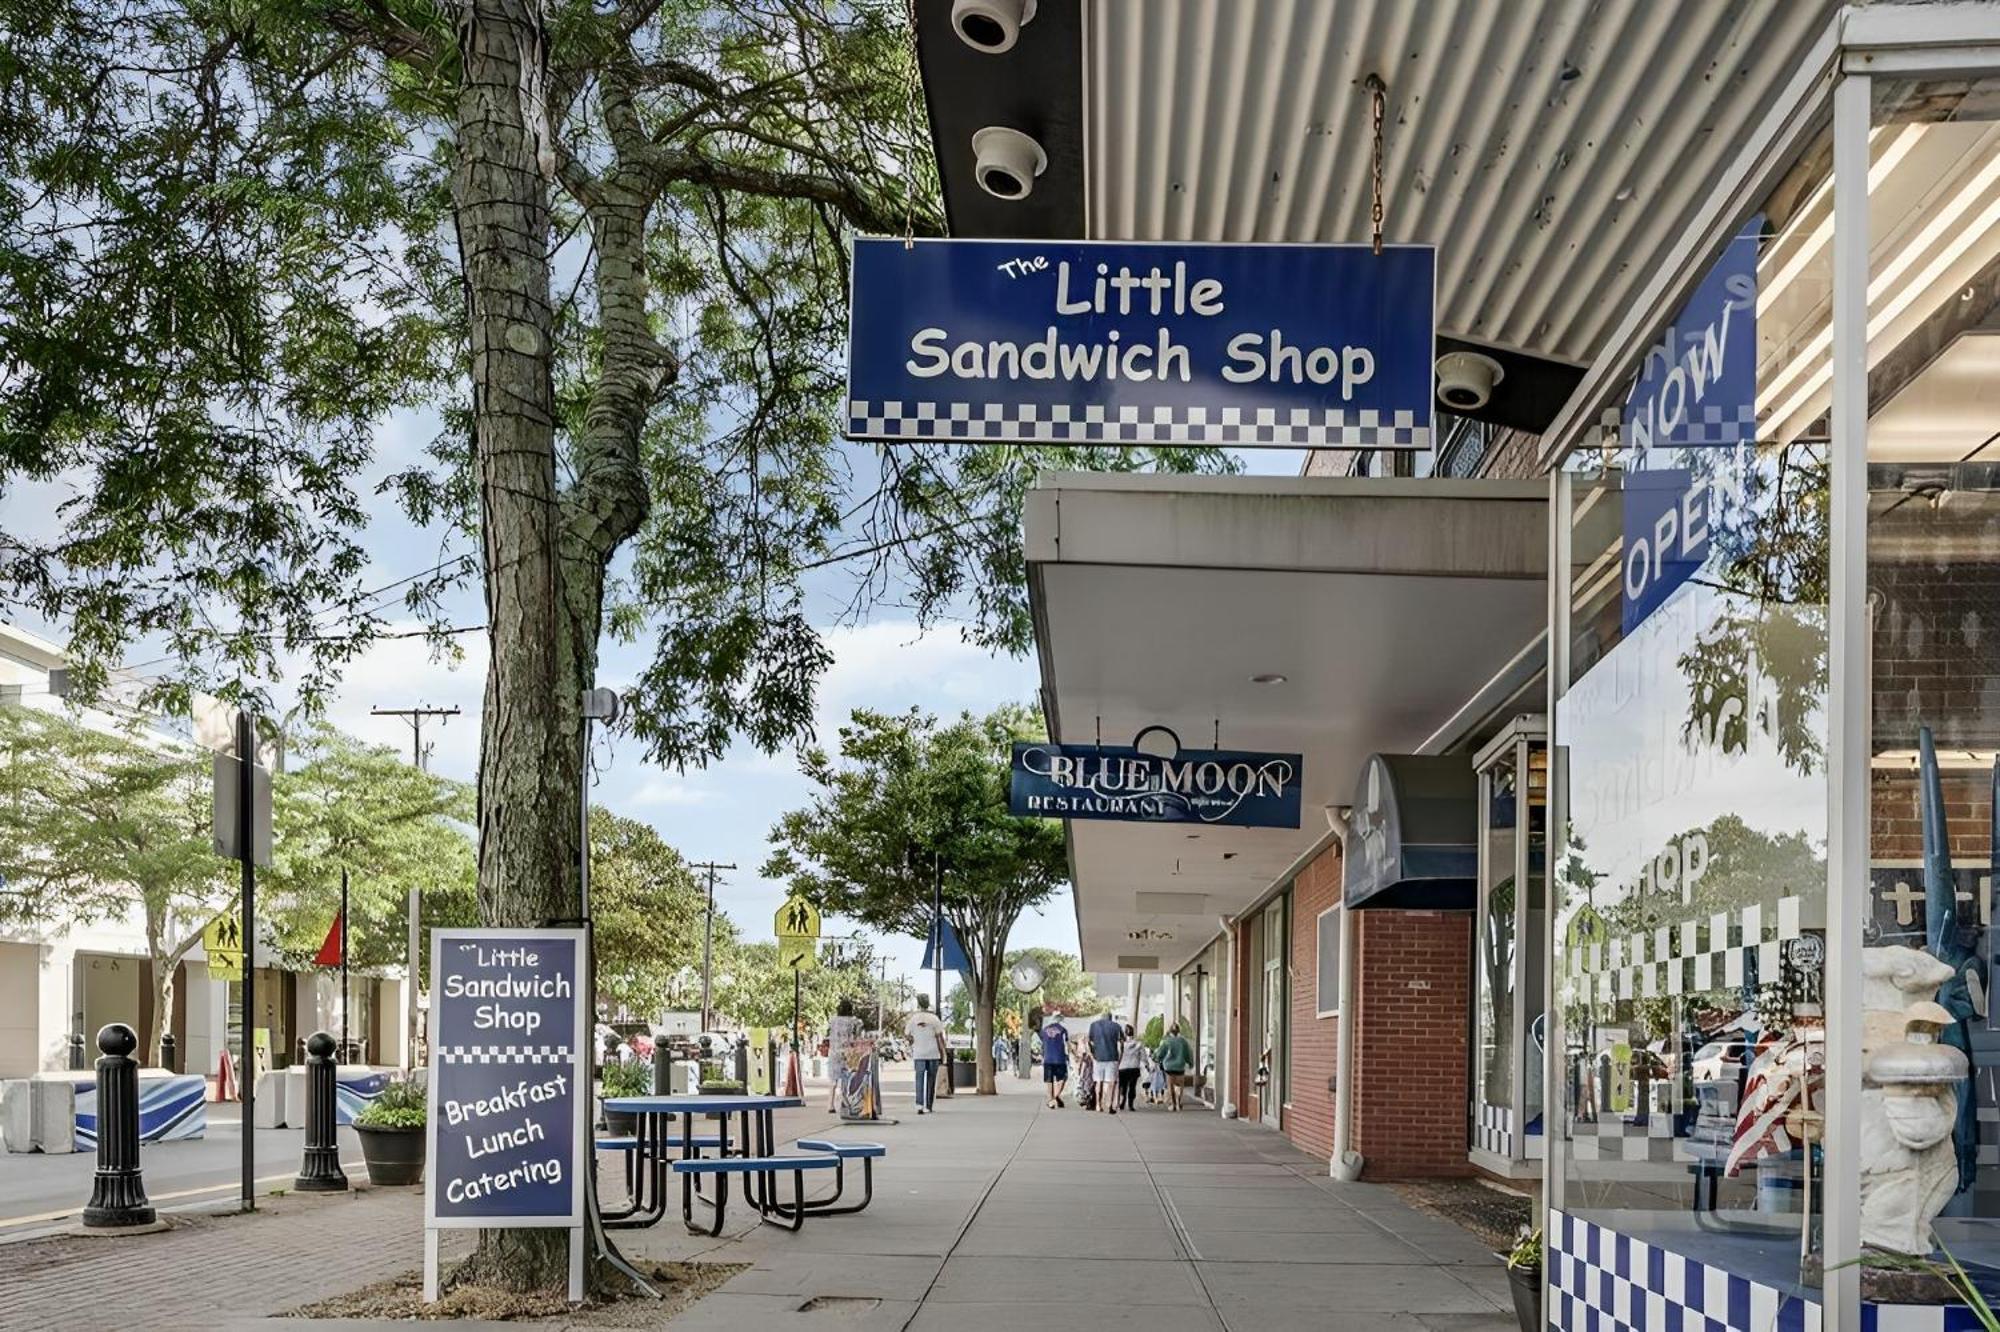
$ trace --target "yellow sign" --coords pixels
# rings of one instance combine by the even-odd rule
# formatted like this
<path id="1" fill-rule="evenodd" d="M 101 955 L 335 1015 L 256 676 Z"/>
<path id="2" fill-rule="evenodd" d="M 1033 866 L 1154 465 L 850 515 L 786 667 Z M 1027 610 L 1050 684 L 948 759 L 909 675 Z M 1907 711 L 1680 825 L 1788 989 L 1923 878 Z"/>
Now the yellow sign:
<path id="1" fill-rule="evenodd" d="M 778 949 L 780 966 L 798 971 L 816 969 L 816 938 L 781 933 L 778 938 Z"/>
<path id="2" fill-rule="evenodd" d="M 240 921 L 233 915 L 225 913 L 214 918 L 203 931 L 202 942 L 207 959 L 208 973 L 211 980 L 222 981 L 240 981 L 242 977 L 243 955 Z"/>
<path id="3" fill-rule="evenodd" d="M 818 939 L 821 934 L 821 916 L 818 909 L 802 897 L 795 894 L 787 899 L 777 912 L 774 922 L 774 933 L 782 939 L 788 936 L 806 939 Z"/>

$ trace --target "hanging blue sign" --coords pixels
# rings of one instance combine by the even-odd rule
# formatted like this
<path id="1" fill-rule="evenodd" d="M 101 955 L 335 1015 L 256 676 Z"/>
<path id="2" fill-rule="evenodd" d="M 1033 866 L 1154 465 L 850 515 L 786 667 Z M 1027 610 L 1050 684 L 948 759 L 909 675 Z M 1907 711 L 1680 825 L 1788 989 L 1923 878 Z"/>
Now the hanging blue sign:
<path id="1" fill-rule="evenodd" d="M 433 1055 L 429 1078 L 427 1224 L 432 1227 L 578 1226 L 583 1219 L 583 1178 L 589 1159 L 584 1149 L 591 1096 L 583 931 L 568 929 L 455 929 L 434 932 L 431 975 Z"/>
<path id="2" fill-rule="evenodd" d="M 1632 470 L 1623 477 L 1621 504 L 1623 526 L 1621 628 L 1627 636 L 1669 599 L 1673 592 L 1694 577 L 1708 561 L 1716 532 L 1743 521 L 1752 481 L 1746 450 L 1718 449 L 1688 456 L 1697 466 Z"/>
<path id="3" fill-rule="evenodd" d="M 1295 828 L 1300 826 L 1302 759 L 1298 754 L 1219 750 L 1179 750 L 1167 756 L 1138 749 L 1134 746 L 1067 745 L 1050 742 L 1017 742 L 1013 747 L 1009 811 L 1015 815 L 1132 822 L 1187 823 L 1237 826 Z"/>
<path id="4" fill-rule="evenodd" d="M 1623 443 L 1637 448 L 1710 447 L 1754 443 L 1756 419 L 1756 357 L 1757 255 L 1765 218 L 1760 214 L 1750 219 L 1704 278 L 1658 341 L 1647 351 L 1624 405 L 1621 422 Z"/>
<path id="5" fill-rule="evenodd" d="M 951 240 L 859 239 L 854 244 L 846 434 L 852 439 L 1356 448 L 1426 450 L 1432 441 L 1435 254 L 1430 246 L 1368 246 Z"/>

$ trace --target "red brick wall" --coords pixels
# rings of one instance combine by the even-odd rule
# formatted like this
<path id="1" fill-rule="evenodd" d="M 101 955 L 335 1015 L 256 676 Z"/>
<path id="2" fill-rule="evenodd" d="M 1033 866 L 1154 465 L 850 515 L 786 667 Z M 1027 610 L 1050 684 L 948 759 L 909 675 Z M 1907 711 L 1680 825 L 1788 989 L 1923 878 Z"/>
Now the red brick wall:
<path id="1" fill-rule="evenodd" d="M 1334 1096 L 1329 1083 L 1337 1069 L 1337 1019 L 1317 1017 L 1318 927 L 1320 913 L 1339 903 L 1343 886 L 1340 846 L 1336 842 L 1309 864 L 1294 881 L 1291 926 L 1290 1082 L 1284 1128 L 1296 1146 L 1319 1157 L 1331 1159 L 1334 1130 Z M 1338 1002 L 1329 995 L 1329 1007 Z"/>
<path id="2" fill-rule="evenodd" d="M 1355 1036 L 1359 1058 L 1355 1075 L 1353 1145 L 1366 1159 L 1365 1178 L 1373 1180 L 1472 1175 L 1467 1156 L 1467 1120 L 1472 913 L 1375 910 L 1357 912 Z"/>

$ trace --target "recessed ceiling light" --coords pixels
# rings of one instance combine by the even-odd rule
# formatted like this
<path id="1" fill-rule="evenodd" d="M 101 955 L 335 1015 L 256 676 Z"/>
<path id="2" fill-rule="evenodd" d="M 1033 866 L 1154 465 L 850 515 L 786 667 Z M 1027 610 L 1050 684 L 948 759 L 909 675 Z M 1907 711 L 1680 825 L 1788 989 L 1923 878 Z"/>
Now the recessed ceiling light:
<path id="1" fill-rule="evenodd" d="M 1250 682 L 1262 685 L 1268 685 L 1281 684 L 1287 682 L 1287 676 L 1280 673 L 1259 673 L 1250 677 Z"/>

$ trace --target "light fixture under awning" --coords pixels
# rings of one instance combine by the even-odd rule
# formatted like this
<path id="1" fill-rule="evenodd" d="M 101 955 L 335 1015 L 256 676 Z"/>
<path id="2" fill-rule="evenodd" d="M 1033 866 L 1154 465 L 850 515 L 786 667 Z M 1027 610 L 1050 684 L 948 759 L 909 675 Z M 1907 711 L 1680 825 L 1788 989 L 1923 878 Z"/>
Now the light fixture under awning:
<path id="1" fill-rule="evenodd" d="M 1350 822 L 1344 896 L 1347 908 L 1472 910 L 1477 899 L 1477 778 L 1466 756 L 1391 755 L 1375 754 L 1365 763 Z"/>

